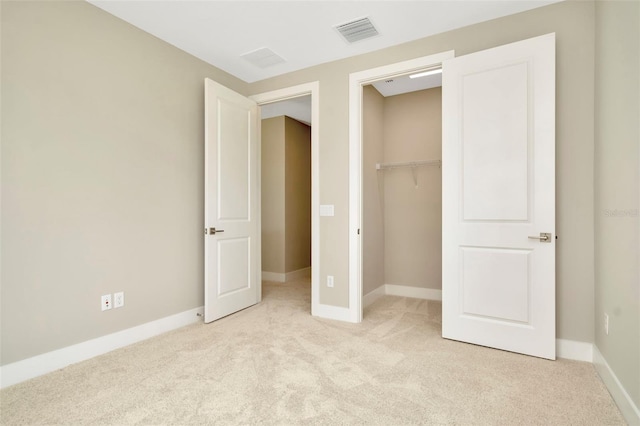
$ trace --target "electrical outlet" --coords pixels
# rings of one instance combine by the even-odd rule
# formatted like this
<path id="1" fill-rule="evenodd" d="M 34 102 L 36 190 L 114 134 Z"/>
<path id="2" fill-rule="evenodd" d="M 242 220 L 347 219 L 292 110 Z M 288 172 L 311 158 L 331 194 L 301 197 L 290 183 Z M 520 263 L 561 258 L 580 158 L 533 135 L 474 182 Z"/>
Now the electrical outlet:
<path id="1" fill-rule="evenodd" d="M 605 313 L 604 316 L 604 330 L 606 335 L 610 334 L 609 333 L 609 318 L 608 314 Z"/>
<path id="2" fill-rule="evenodd" d="M 101 298 L 101 310 L 103 311 L 112 309 L 112 301 L 111 294 L 106 294 L 108 295 L 102 295 Z"/>
<path id="3" fill-rule="evenodd" d="M 114 308 L 119 308 L 124 306 L 124 292 L 118 292 L 113 294 L 114 298 L 113 304 L 114 302 Z"/>
<path id="4" fill-rule="evenodd" d="M 327 287 L 332 288 L 334 287 L 334 277 L 332 276 L 327 276 Z"/>

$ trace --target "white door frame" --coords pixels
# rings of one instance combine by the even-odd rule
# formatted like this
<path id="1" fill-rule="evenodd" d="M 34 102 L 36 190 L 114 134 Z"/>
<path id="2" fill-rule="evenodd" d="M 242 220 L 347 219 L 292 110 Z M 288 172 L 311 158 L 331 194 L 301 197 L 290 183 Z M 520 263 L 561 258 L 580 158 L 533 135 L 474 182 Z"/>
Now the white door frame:
<path id="1" fill-rule="evenodd" d="M 320 301 L 319 293 L 320 271 L 320 233 L 319 225 L 320 221 L 319 212 L 319 132 L 320 127 L 319 112 L 319 82 L 316 81 L 250 96 L 248 98 L 253 100 L 260 106 L 303 96 L 311 95 L 311 229 L 311 265 L 312 271 L 311 288 L 311 315 L 318 316 Z M 258 152 L 259 158 L 261 158 L 261 143 L 259 143 Z M 259 171 L 259 187 L 261 192 L 261 180 Z M 261 234 L 261 223 L 259 231 Z"/>
<path id="2" fill-rule="evenodd" d="M 370 69 L 350 74 L 349 81 L 349 322 L 358 323 L 362 321 L 363 308 L 362 299 L 362 271 L 363 263 L 361 245 L 362 213 L 362 108 L 363 86 L 376 81 L 416 72 L 439 65 L 444 61 L 455 57 L 455 51 L 452 50 Z"/>

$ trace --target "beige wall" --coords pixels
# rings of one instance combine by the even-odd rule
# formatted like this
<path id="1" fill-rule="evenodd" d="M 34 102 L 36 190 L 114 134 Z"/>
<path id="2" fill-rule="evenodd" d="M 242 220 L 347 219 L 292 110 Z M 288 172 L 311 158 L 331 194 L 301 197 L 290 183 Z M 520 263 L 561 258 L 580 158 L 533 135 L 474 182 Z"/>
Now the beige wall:
<path id="1" fill-rule="evenodd" d="M 640 407 L 640 273 L 639 269 L 640 251 L 640 194 L 640 105 L 640 2 L 598 1 L 596 5 L 596 30 L 595 199 L 595 341 L 598 348 L 637 406 Z M 604 334 L 604 313 L 609 314 L 609 335 Z"/>
<path id="2" fill-rule="evenodd" d="M 614 106 L 617 83 L 607 75 L 629 80 L 638 67 L 610 67 L 609 55 L 616 55 L 618 47 L 636 56 L 638 21 L 630 22 L 638 2 L 594 7 L 594 2 L 569 1 L 456 30 L 376 52 L 317 66 L 249 85 L 178 50 L 84 2 L 1 2 L 2 224 L 0 364 L 4 364 L 114 332 L 202 305 L 203 147 L 203 78 L 209 77 L 241 93 L 254 94 L 316 80 L 320 81 L 320 204 L 335 204 L 336 216 L 320 218 L 321 283 L 328 274 L 335 276 L 335 288 L 321 287 L 320 302 L 341 307 L 348 303 L 348 73 L 452 49 L 460 55 L 551 32 L 557 34 L 557 276 L 558 338 L 592 342 L 604 310 L 613 311 L 612 332 L 606 337 L 598 334 L 596 342 L 637 403 L 639 394 L 633 376 L 638 370 L 627 344 L 637 337 L 637 306 L 627 301 L 626 271 L 638 249 L 630 239 L 614 240 L 607 236 L 618 233 L 622 218 L 602 217 L 602 210 L 637 205 L 631 195 L 637 182 L 627 161 L 639 157 L 633 146 L 621 145 L 620 134 L 638 138 L 631 126 L 619 129 L 615 116 L 638 106 L 626 96 Z M 594 52 L 596 16 L 598 21 L 599 110 L 596 115 L 598 157 L 594 158 Z M 122 290 L 126 293 L 127 307 L 103 313 L 98 309 L 100 295 Z M 598 284 L 594 322 L 594 218 L 599 251 L 595 257 Z M 640 303 L 636 280 L 629 274 L 631 292 Z M 598 198 L 594 201 L 594 160 L 596 165 Z M 622 175 L 614 174 L 620 160 Z"/>
<path id="3" fill-rule="evenodd" d="M 311 267 L 311 130 L 309 126 L 285 116 L 279 116 L 262 121 L 262 172 L 262 271 L 281 274 Z"/>
<path id="4" fill-rule="evenodd" d="M 280 273 L 285 273 L 285 129 L 284 116 L 261 120 L 261 194 L 262 270 L 267 272 Z"/>
<path id="5" fill-rule="evenodd" d="M 416 160 L 440 160 L 442 125 L 441 88 L 437 88 L 383 98 L 373 86 L 365 86 L 363 92 L 363 294 L 367 294 L 384 284 L 389 284 L 436 289 L 441 289 L 442 236 L 441 219 L 441 197 L 442 191 L 441 170 L 437 167 L 422 167 L 415 169 L 418 186 L 414 185 L 413 174 L 410 168 L 376 171 L 375 164 L 385 162 L 402 162 Z"/>
<path id="6" fill-rule="evenodd" d="M 384 162 L 383 126 L 384 112 L 384 97 L 372 86 L 364 86 L 362 107 L 363 115 L 363 154 L 362 165 L 363 209 L 362 242 L 363 279 L 362 280 L 363 292 L 364 296 L 385 284 L 384 196 L 384 179 L 382 174 L 375 169 L 376 164 Z"/>
<path id="7" fill-rule="evenodd" d="M 559 338 L 593 342 L 594 271 L 592 267 L 594 258 L 593 237 L 594 206 L 593 187 L 594 137 L 592 124 L 594 113 L 593 91 L 594 79 L 594 3 L 585 1 L 567 1 L 425 38 L 391 48 L 314 67 L 251 84 L 248 89 L 252 95 L 312 81 L 320 81 L 320 146 L 319 150 L 320 204 L 335 204 L 335 217 L 320 217 L 320 282 L 325 283 L 327 274 L 335 276 L 335 288 L 320 287 L 320 303 L 348 307 L 348 157 L 348 81 L 350 73 L 413 58 L 454 49 L 457 56 L 552 32 L 557 34 L 557 127 L 556 132 L 557 194 L 557 334 Z"/>
<path id="8" fill-rule="evenodd" d="M 285 252 L 285 272 L 291 272 L 311 267 L 311 128 L 307 125 L 285 116 Z"/>
<path id="9" fill-rule="evenodd" d="M 436 289 L 441 289 L 442 273 L 442 183 L 441 168 L 430 166 L 416 168 L 417 188 L 414 183 L 411 169 L 392 169 L 384 172 L 385 283 L 398 285 Z M 384 101 L 384 161 L 393 163 L 417 160 L 441 160 L 442 144 L 442 122 L 441 87 L 388 97 Z"/>
<path id="10" fill-rule="evenodd" d="M 206 76 L 244 94 L 247 86 L 239 80 L 151 36 L 85 2 L 1 2 L 2 108 L 2 156 L 1 365 L 85 341 L 203 305 L 203 198 L 204 80 Z M 100 312 L 100 295 L 124 290 L 127 304 L 124 308 Z"/>

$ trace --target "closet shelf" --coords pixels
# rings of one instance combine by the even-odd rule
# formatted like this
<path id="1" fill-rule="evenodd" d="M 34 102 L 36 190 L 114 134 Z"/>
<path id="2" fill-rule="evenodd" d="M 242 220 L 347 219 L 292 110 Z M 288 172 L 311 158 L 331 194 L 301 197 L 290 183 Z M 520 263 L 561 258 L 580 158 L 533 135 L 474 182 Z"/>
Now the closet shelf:
<path id="1" fill-rule="evenodd" d="M 423 166 L 436 166 L 436 165 L 440 167 L 441 163 L 441 160 L 425 160 L 421 161 L 402 162 L 392 163 L 376 163 L 376 170 L 381 170 L 397 168 L 404 168 L 409 167 L 413 168 Z"/>
<path id="2" fill-rule="evenodd" d="M 425 160 L 421 161 L 402 162 L 392 163 L 376 163 L 376 170 L 382 170 L 398 168 L 411 168 L 412 174 L 413 179 L 415 187 L 418 188 L 418 184 L 416 170 L 414 170 L 418 167 L 427 166 L 441 166 L 441 160 Z"/>

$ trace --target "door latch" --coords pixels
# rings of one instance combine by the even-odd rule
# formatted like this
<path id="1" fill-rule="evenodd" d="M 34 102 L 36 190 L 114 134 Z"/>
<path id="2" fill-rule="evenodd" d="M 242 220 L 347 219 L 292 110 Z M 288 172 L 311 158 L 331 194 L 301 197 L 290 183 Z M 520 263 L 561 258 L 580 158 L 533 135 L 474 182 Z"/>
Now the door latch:
<path id="1" fill-rule="evenodd" d="M 215 226 L 210 228 L 205 228 L 205 236 L 206 234 L 210 235 L 214 235 L 217 233 L 221 233 L 225 231 L 223 230 L 216 230 Z"/>
<path id="2" fill-rule="evenodd" d="M 527 238 L 532 239 L 536 239 L 540 241 L 541 242 L 549 243 L 552 241 L 551 234 L 552 233 L 540 233 L 540 236 L 530 236 Z"/>

